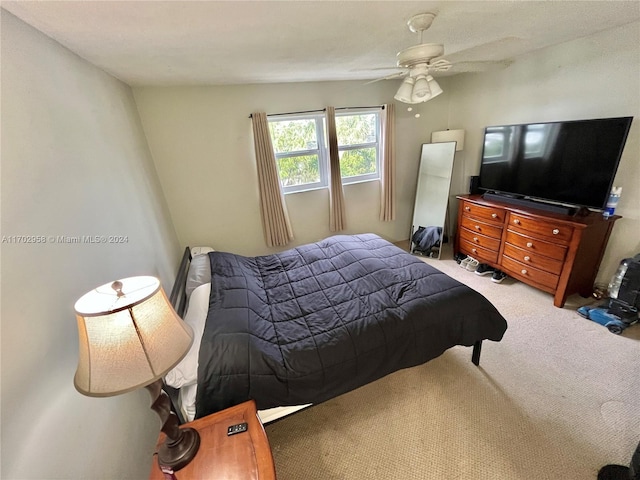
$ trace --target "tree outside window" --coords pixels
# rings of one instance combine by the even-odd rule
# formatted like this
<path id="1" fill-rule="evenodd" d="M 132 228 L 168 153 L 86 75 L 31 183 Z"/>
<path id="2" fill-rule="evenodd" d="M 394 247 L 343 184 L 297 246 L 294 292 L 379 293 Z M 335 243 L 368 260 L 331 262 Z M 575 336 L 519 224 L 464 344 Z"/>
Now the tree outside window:
<path id="1" fill-rule="evenodd" d="M 277 162 L 280 179 L 284 192 L 289 193 L 328 186 L 329 161 L 325 130 L 325 113 L 273 117 L 269 119 L 269 126 Z M 336 114 L 336 125 L 341 173 L 343 184 L 379 179 L 379 157 L 380 111 L 362 110 Z"/>

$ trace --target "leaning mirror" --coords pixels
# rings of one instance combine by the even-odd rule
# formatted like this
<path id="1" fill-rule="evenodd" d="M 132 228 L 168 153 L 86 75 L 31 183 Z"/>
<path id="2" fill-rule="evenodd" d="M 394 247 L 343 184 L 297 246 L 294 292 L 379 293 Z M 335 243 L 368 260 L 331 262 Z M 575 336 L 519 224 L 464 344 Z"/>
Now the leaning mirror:
<path id="1" fill-rule="evenodd" d="M 422 146 L 416 194 L 410 239 L 410 253 L 417 253 L 434 258 L 440 258 L 442 247 L 445 242 L 445 229 L 454 158 L 456 146 L 455 142 L 424 144 Z"/>

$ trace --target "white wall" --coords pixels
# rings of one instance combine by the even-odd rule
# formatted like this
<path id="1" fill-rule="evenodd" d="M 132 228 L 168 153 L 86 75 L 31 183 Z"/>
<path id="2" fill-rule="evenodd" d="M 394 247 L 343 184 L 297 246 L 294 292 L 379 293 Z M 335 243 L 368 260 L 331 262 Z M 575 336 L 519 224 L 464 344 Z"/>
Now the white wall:
<path id="1" fill-rule="evenodd" d="M 149 394 L 144 390 L 112 398 L 96 399 L 83 396 L 72 387 L 78 352 L 76 324 L 73 309 L 74 301 L 91 288 L 125 276 L 145 274 L 158 275 L 166 289 L 170 289 L 180 251 L 137 114 L 130 88 L 74 55 L 1 9 L 2 45 L 2 128 L 1 227 L 2 323 L 1 327 L 2 381 L 2 479 L 120 479 L 147 478 L 160 425 L 157 415 L 149 409 Z M 126 235 L 129 241 L 119 244 L 61 244 L 46 238 L 59 235 Z M 46 243 L 7 243 L 15 235 L 45 236 Z"/>
<path id="2" fill-rule="evenodd" d="M 598 281 L 608 283 L 621 259 L 640 253 L 640 23 L 636 23 L 542 50 L 521 58 L 507 69 L 497 72 L 452 77 L 450 85 L 450 121 L 466 128 L 465 150 L 459 153 L 458 164 L 463 167 L 457 176 L 457 193 L 468 193 L 468 177 L 479 173 L 483 130 L 485 126 L 492 125 L 625 116 L 635 116 L 614 184 L 624 188 L 616 213 L 625 217 L 616 223 L 598 275 Z"/>
<path id="3" fill-rule="evenodd" d="M 400 81 L 383 81 L 368 85 L 361 81 L 171 88 L 134 88 L 134 94 L 144 128 L 180 241 L 184 245 L 209 245 L 215 248 L 250 255 L 269 252 L 263 237 L 251 122 L 248 116 L 252 111 L 264 111 L 270 114 L 319 109 L 331 104 L 336 107 L 377 105 L 392 102 Z M 446 83 L 442 83 L 446 93 L 407 112 L 407 105 L 396 103 L 397 159 L 397 216 L 394 222 L 379 221 L 380 185 L 377 181 L 345 186 L 344 190 L 347 213 L 347 229 L 341 233 L 374 232 L 392 241 L 406 240 L 409 236 L 421 144 L 430 142 L 431 131 L 446 128 L 446 116 L 448 100 Z M 285 195 L 295 239 L 288 247 L 318 240 L 332 234 L 329 229 L 328 189 Z"/>

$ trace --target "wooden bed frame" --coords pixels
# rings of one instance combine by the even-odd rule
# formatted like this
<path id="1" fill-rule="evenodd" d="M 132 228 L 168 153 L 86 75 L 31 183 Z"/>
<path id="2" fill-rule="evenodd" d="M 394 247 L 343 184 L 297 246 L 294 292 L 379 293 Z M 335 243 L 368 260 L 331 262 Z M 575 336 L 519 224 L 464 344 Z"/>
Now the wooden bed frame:
<path id="1" fill-rule="evenodd" d="M 184 251 L 173 287 L 169 296 L 169 300 L 180 317 L 184 319 L 188 301 L 186 293 L 186 281 L 189 269 L 190 263 L 192 259 L 190 247 L 187 246 Z M 177 414 L 181 424 L 186 422 L 180 409 L 176 408 L 179 404 L 179 390 L 165 384 L 164 388 L 172 402 L 173 411 Z M 471 361 L 474 365 L 479 366 L 482 343 L 482 340 L 474 342 Z"/>

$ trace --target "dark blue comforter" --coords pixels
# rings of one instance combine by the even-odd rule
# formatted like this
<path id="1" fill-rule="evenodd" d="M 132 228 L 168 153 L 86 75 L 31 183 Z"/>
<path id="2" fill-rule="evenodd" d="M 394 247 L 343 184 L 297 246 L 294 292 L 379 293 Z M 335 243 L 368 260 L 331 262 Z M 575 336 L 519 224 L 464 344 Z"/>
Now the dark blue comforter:
<path id="1" fill-rule="evenodd" d="M 209 252 L 212 272 L 210 309 L 202 340 L 199 357 L 196 417 L 200 417 L 253 398 L 259 409 L 324 401 L 380 378 L 399 369 L 418 365 L 436 357 L 454 345 L 470 346 L 482 339 L 500 341 L 507 327 L 506 321 L 483 296 L 376 235 L 366 234 L 352 236 L 340 235 L 273 255 L 250 258 L 223 252 Z"/>

